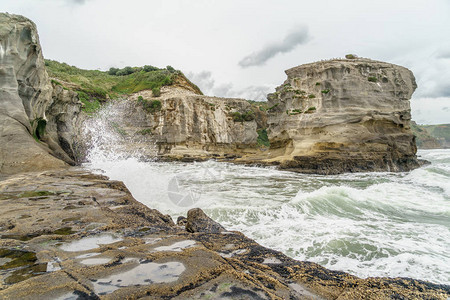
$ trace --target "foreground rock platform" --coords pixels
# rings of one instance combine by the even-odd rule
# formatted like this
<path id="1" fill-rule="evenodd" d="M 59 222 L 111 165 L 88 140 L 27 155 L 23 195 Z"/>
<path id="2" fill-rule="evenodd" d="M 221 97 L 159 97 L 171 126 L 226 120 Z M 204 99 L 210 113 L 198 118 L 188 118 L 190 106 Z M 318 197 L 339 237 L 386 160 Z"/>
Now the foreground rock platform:
<path id="1" fill-rule="evenodd" d="M 112 181 L 103 176 L 92 174 L 80 169 L 28 173 L 0 178 L 0 203 L 3 211 L 0 217 L 0 299 L 7 299 L 201 299 L 445 299 L 450 296 L 450 286 L 432 284 L 427 282 L 403 278 L 375 278 L 361 279 L 346 273 L 328 270 L 314 263 L 296 261 L 278 252 L 265 248 L 238 232 L 227 231 L 208 217 L 199 208 L 189 211 L 186 221 L 181 218 L 178 226 L 169 217 L 136 201 L 122 182 Z"/>

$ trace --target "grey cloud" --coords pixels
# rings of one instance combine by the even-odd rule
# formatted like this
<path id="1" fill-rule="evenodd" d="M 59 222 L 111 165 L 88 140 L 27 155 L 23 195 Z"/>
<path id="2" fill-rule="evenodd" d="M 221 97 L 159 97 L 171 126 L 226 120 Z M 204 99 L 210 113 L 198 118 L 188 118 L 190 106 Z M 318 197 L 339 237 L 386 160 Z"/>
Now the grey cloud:
<path id="1" fill-rule="evenodd" d="M 212 91 L 215 96 L 227 97 L 232 98 L 240 98 L 248 100 L 263 101 L 267 101 L 267 94 L 274 90 L 274 86 L 267 85 L 251 86 L 246 87 L 242 89 L 235 89 L 231 83 L 227 83 L 214 88 Z"/>
<path id="2" fill-rule="evenodd" d="M 274 90 L 274 86 L 267 85 L 255 86 L 251 86 L 241 89 L 235 89 L 232 83 L 225 83 L 217 85 L 210 71 L 203 71 L 199 73 L 193 73 L 191 72 L 187 74 L 187 77 L 200 88 L 205 95 L 210 95 L 222 97 L 235 98 L 241 98 L 249 100 L 266 101 L 267 94 Z"/>
<path id="3" fill-rule="evenodd" d="M 450 82 L 441 82 L 444 80 L 439 80 L 437 83 L 437 84 L 436 88 L 429 93 L 429 96 L 434 97 L 450 97 Z"/>
<path id="4" fill-rule="evenodd" d="M 445 49 L 447 50 L 443 50 L 439 52 L 438 51 L 437 58 L 442 59 L 450 59 L 450 49 Z"/>
<path id="5" fill-rule="evenodd" d="M 442 110 L 446 112 L 449 112 L 450 110 L 450 108 L 448 107 L 443 107 Z"/>
<path id="6" fill-rule="evenodd" d="M 286 53 L 292 51 L 296 46 L 307 43 L 310 38 L 307 26 L 301 26 L 287 35 L 283 40 L 284 41 L 273 43 L 268 45 L 264 48 L 245 57 L 239 62 L 239 65 L 244 68 L 252 66 L 256 66 L 263 65 L 267 61 L 275 56 L 280 53 Z"/>
<path id="7" fill-rule="evenodd" d="M 190 81 L 191 81 L 197 85 L 203 93 L 207 94 L 211 91 L 215 84 L 215 82 L 210 71 L 203 71 L 199 73 L 195 73 L 189 72 L 187 75 Z"/>
<path id="8" fill-rule="evenodd" d="M 85 4 L 87 0 L 66 0 L 69 2 L 76 3 L 74 4 L 78 4 L 82 5 L 80 4 Z"/>

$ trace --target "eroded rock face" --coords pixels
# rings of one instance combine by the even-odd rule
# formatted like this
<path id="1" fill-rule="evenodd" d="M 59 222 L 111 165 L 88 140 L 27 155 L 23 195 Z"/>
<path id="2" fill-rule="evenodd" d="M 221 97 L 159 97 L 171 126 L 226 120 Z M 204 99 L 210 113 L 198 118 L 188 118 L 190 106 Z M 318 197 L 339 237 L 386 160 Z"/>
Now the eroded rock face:
<path id="1" fill-rule="evenodd" d="M 344 59 L 319 62 L 299 66 L 285 71 L 288 77 L 284 84 L 276 89 L 276 93 L 268 95 L 271 108 L 268 115 L 269 137 L 273 148 L 282 150 L 279 156 L 271 160 L 280 162 L 282 168 L 303 172 L 328 174 L 346 172 L 375 171 L 407 171 L 420 166 L 416 157 L 416 147 L 414 137 L 410 129 L 410 98 L 417 86 L 412 72 L 405 68 L 392 64 L 365 59 Z"/>
<path id="2" fill-rule="evenodd" d="M 59 145 L 58 140 L 51 136 L 44 137 L 48 131 L 46 126 L 49 119 L 47 110 L 52 103 L 52 88 L 44 65 L 44 61 L 35 24 L 25 17 L 1 13 L 0 18 L 0 147 L 0 173 L 15 173 L 24 171 L 66 167 L 65 163 L 58 159 L 54 155 L 64 159 L 63 151 Z M 66 162 L 72 162 L 69 158 Z M 35 138 L 42 141 L 37 142 Z"/>
<path id="3" fill-rule="evenodd" d="M 164 87 L 161 91 L 161 97 L 153 97 L 150 91 L 144 91 L 134 94 L 127 100 L 113 104 L 112 112 L 105 122 L 113 125 L 113 129 L 121 133 L 129 153 L 135 153 L 137 148 L 139 153 L 145 156 L 155 156 L 179 159 L 198 159 L 216 157 L 231 154 L 241 155 L 247 151 L 252 151 L 257 142 L 257 125 L 252 107 L 246 100 L 211 97 L 196 94 L 188 90 L 178 87 Z M 155 109 L 145 109 L 146 105 L 155 105 Z M 140 102 L 137 97 L 142 97 L 147 104 Z"/>
<path id="4" fill-rule="evenodd" d="M 81 103 L 78 97 L 78 94 L 72 91 L 65 89 L 60 85 L 52 84 L 52 103 L 47 109 L 47 116 L 48 120 L 46 129 L 47 133 L 44 137 L 44 139 L 57 156 L 61 159 L 72 165 L 79 160 L 79 157 L 75 146 L 79 141 L 77 135 L 80 125 L 78 121 L 81 110 Z"/>

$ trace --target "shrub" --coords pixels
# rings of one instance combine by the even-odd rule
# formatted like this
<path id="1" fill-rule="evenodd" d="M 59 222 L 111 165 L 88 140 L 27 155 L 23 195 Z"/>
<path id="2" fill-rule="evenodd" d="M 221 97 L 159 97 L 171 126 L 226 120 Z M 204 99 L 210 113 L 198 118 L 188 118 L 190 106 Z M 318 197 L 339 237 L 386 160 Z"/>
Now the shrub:
<path id="1" fill-rule="evenodd" d="M 310 107 L 304 112 L 307 113 L 311 113 L 315 111 L 316 111 L 316 107 Z"/>
<path id="2" fill-rule="evenodd" d="M 318 86 L 322 84 L 320 82 L 316 82 L 315 85 Z"/>
<path id="3" fill-rule="evenodd" d="M 357 57 L 357 55 L 352 54 L 349 54 L 345 55 L 345 58 L 348 59 L 356 59 Z"/>
<path id="4" fill-rule="evenodd" d="M 138 100 L 137 98 L 138 103 L 143 103 L 144 101 L 144 100 L 143 96 L 138 96 Z"/>
<path id="5" fill-rule="evenodd" d="M 315 95 L 313 94 L 309 94 L 308 97 L 311 98 L 315 98 Z"/>
<path id="6" fill-rule="evenodd" d="M 143 105 L 144 110 L 145 110 L 150 113 L 154 113 L 155 112 L 160 111 L 162 106 L 161 101 L 157 100 L 154 100 L 150 101 L 144 100 Z"/>
<path id="7" fill-rule="evenodd" d="M 155 71 L 160 70 L 156 67 L 148 65 L 146 65 L 143 67 L 143 71 L 146 72 L 147 72 Z"/>
<path id="8" fill-rule="evenodd" d="M 121 69 L 111 67 L 108 72 L 109 75 L 117 75 L 117 72 Z"/>
<path id="9" fill-rule="evenodd" d="M 377 82 L 378 81 L 377 77 L 373 76 L 369 76 L 368 79 L 369 82 Z"/>
<path id="10" fill-rule="evenodd" d="M 255 119 L 254 112 L 252 111 L 248 111 L 243 113 L 238 112 L 234 112 L 230 115 L 232 116 L 234 122 L 246 122 L 251 121 Z"/>
<path id="11" fill-rule="evenodd" d="M 176 71 L 172 66 L 168 65 L 166 68 L 170 73 L 174 73 Z"/>
<path id="12" fill-rule="evenodd" d="M 261 130 L 257 130 L 258 136 L 257 141 L 258 145 L 268 147 L 270 147 L 270 142 L 267 133 L 266 129 L 259 129 Z"/>
<path id="13" fill-rule="evenodd" d="M 324 89 L 326 90 L 322 90 L 321 93 L 326 94 L 327 94 L 331 91 L 328 89 Z"/>
<path id="14" fill-rule="evenodd" d="M 124 76 L 129 75 L 134 73 L 135 71 L 132 67 L 128 66 L 124 68 L 117 71 L 116 74 L 118 76 Z"/>
<path id="15" fill-rule="evenodd" d="M 156 87 L 152 88 L 152 93 L 153 97 L 159 97 L 161 94 L 160 89 L 159 87 Z"/>

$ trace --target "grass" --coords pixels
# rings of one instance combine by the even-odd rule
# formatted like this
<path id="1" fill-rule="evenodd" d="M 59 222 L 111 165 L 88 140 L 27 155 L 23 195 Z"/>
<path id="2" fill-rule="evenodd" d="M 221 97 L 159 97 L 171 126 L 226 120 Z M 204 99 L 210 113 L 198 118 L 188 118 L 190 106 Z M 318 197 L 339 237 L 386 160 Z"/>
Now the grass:
<path id="1" fill-rule="evenodd" d="M 55 61 L 51 60 L 45 60 L 45 64 L 48 74 L 52 79 L 52 83 L 56 85 L 61 85 L 65 88 L 78 93 L 79 98 L 84 105 L 83 110 L 88 113 L 92 113 L 96 111 L 103 102 L 144 90 L 152 90 L 157 91 L 163 86 L 168 86 L 180 82 L 190 85 L 195 91 L 201 94 L 199 88 L 189 81 L 182 72 L 175 69 L 169 66 L 163 69 L 150 66 L 138 67 L 130 67 L 131 73 L 125 72 L 126 75 L 112 75 L 118 72 L 108 72 L 96 70 L 86 70 Z"/>
<path id="2" fill-rule="evenodd" d="M 153 100 L 149 101 L 150 100 L 144 100 L 143 105 L 144 110 L 145 110 L 150 113 L 154 113 L 158 111 L 160 111 L 162 106 L 161 101 L 157 100 Z"/>
<path id="3" fill-rule="evenodd" d="M 373 76 L 369 76 L 368 79 L 369 82 L 377 82 L 378 81 L 377 77 Z"/>
<path id="4" fill-rule="evenodd" d="M 328 89 L 324 89 L 326 90 L 322 90 L 321 93 L 326 94 L 327 94 L 331 91 Z"/>

